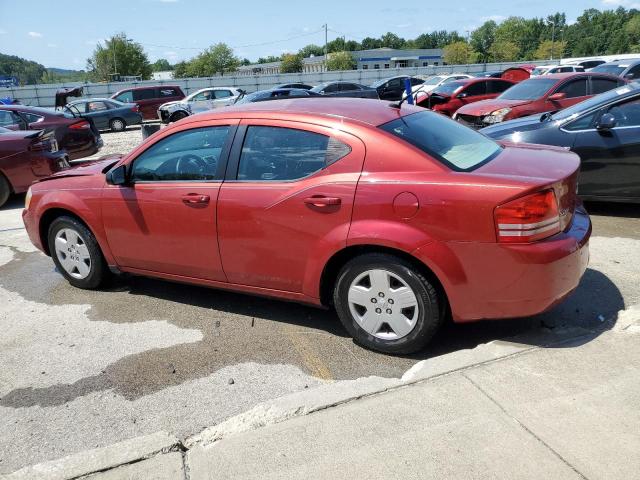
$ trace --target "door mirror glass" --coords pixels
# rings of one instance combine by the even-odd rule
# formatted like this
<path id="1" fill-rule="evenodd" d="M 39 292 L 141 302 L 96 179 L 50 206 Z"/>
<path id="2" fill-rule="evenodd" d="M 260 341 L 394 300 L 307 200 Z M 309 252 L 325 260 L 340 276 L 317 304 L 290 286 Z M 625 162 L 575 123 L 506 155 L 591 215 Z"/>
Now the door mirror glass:
<path id="1" fill-rule="evenodd" d="M 462 99 L 463 99 L 469 96 L 469 94 L 465 92 L 463 92 L 459 94 L 458 93 L 457 98 Z"/>
<path id="2" fill-rule="evenodd" d="M 597 130 L 609 130 L 615 127 L 617 123 L 615 116 L 610 113 L 604 113 L 601 117 L 596 126 Z"/>
<path id="3" fill-rule="evenodd" d="M 122 185 L 126 184 L 126 165 L 121 165 L 107 172 L 106 176 L 106 180 L 108 184 L 113 185 Z"/>

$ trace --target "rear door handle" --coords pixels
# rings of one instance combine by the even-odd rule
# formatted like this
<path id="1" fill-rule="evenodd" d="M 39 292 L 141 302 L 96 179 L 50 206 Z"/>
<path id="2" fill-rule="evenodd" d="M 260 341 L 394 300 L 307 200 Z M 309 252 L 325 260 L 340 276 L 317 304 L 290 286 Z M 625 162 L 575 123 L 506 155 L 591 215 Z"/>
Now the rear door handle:
<path id="1" fill-rule="evenodd" d="M 205 204 L 209 203 L 210 199 L 210 195 L 204 195 L 195 193 L 191 193 L 182 196 L 182 201 L 186 204 Z"/>
<path id="2" fill-rule="evenodd" d="M 340 205 L 342 200 L 338 197 L 314 196 L 310 197 L 304 198 L 304 203 L 318 207 L 322 207 L 336 205 Z"/>

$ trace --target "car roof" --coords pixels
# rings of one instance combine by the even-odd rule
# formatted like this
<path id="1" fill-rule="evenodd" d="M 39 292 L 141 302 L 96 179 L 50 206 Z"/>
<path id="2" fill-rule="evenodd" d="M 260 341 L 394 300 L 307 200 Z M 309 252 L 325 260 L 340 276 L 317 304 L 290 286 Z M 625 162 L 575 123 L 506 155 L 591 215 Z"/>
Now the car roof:
<path id="1" fill-rule="evenodd" d="M 600 66 L 624 65 L 634 65 L 638 63 L 640 63 L 640 58 L 632 58 L 628 59 L 622 59 L 604 63 L 599 65 Z"/>
<path id="2" fill-rule="evenodd" d="M 17 104 L 15 105 L 0 105 L 0 109 L 7 110 L 18 110 L 28 112 L 59 116 L 65 116 L 61 111 L 57 111 L 52 108 L 39 107 Z"/>
<path id="3" fill-rule="evenodd" d="M 116 100 L 111 98 L 97 97 L 94 97 L 90 98 L 82 98 L 68 102 L 68 104 L 73 104 L 83 102 L 105 101 L 108 102 L 119 102 Z"/>
<path id="4" fill-rule="evenodd" d="M 147 86 L 127 87 L 122 89 L 116 92 L 113 92 L 116 94 L 125 91 L 134 90 L 138 90 L 154 88 L 181 88 L 177 85 L 145 85 Z"/>
<path id="5" fill-rule="evenodd" d="M 574 77 L 578 78 L 581 77 L 591 77 L 595 76 L 600 77 L 609 77 L 613 79 L 618 79 L 619 77 L 599 72 L 566 72 L 562 73 L 555 73 L 547 75 L 541 76 L 534 76 L 529 79 L 532 80 L 553 79 L 562 80 Z"/>
<path id="6" fill-rule="evenodd" d="M 378 126 L 403 116 L 426 110 L 420 107 L 403 104 L 401 109 L 392 107 L 390 102 L 371 99 L 365 99 L 341 97 L 334 98 L 328 97 L 318 97 L 282 99 L 276 102 L 260 102 L 235 105 L 208 112 L 197 114 L 198 121 L 228 117 L 233 118 L 233 114 L 237 113 L 246 118 L 251 118 L 251 114 L 276 114 L 276 118 L 280 118 L 284 115 L 315 116 L 325 118 L 340 118 L 374 126 Z"/>

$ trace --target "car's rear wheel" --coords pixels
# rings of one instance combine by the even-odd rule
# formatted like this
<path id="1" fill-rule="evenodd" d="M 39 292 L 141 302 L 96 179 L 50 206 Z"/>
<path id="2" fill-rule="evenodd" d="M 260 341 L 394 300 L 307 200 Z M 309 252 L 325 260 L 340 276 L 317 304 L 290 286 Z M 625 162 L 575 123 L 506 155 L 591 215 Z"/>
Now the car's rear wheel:
<path id="1" fill-rule="evenodd" d="M 170 122 L 176 122 L 182 119 L 187 117 L 189 115 L 185 112 L 181 111 L 176 111 L 178 112 L 173 113 L 170 118 Z"/>
<path id="2" fill-rule="evenodd" d="M 126 126 L 126 122 L 122 119 L 118 118 L 115 118 L 110 121 L 110 127 L 111 131 L 116 132 L 120 132 L 125 130 L 127 125 Z"/>
<path id="3" fill-rule="evenodd" d="M 429 281 L 413 264 L 393 255 L 373 253 L 359 256 L 349 261 L 340 271 L 334 290 L 334 303 L 340 320 L 356 342 L 368 348 L 386 353 L 397 354 L 406 354 L 418 351 L 426 346 L 438 329 L 442 318 L 437 290 Z"/>
<path id="4" fill-rule="evenodd" d="M 75 218 L 68 216 L 62 216 L 55 219 L 50 225 L 48 233 L 48 242 L 49 250 L 56 266 L 62 275 L 74 286 L 85 289 L 94 289 L 99 287 L 108 276 L 108 268 L 95 237 L 86 226 Z"/>
<path id="5" fill-rule="evenodd" d="M 7 180 L 1 172 L 0 174 L 0 207 L 4 205 L 7 201 L 11 193 L 11 186 Z"/>

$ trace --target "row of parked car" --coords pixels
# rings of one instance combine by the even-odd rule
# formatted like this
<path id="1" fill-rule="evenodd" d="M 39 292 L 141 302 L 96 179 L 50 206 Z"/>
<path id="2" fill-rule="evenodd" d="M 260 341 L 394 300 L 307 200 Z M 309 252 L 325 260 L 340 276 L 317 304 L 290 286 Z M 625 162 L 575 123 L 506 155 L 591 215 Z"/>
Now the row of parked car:
<path id="1" fill-rule="evenodd" d="M 10 194 L 25 191 L 33 180 L 69 166 L 69 161 L 95 154 L 103 145 L 100 130 L 121 131 L 146 119 L 160 118 L 164 123 L 174 122 L 190 115 L 223 106 L 280 99 L 307 97 L 357 97 L 406 102 L 405 82 L 408 77 L 412 86 L 412 97 L 418 105 L 451 117 L 460 123 L 497 139 L 515 142 L 545 143 L 572 148 L 579 152 L 587 171 L 597 172 L 592 181 L 581 183 L 581 193 L 589 198 L 640 199 L 640 194 L 629 178 L 638 184 L 636 140 L 640 134 L 640 119 L 636 113 L 637 84 L 629 82 L 640 68 L 640 59 L 599 64 L 585 72 L 582 65 L 568 73 L 553 73 L 553 68 L 543 71 L 534 65 L 524 65 L 499 72 L 484 72 L 476 76 L 460 73 L 432 76 L 427 78 L 396 76 L 365 86 L 349 82 L 328 82 L 314 87 L 299 83 L 280 85 L 275 88 L 248 94 L 238 88 L 212 87 L 199 90 L 185 97 L 179 86 L 138 87 L 120 91 L 108 98 L 79 99 L 68 103 L 62 111 L 21 105 L 0 105 L 0 206 Z M 614 166 L 610 158 L 627 159 Z"/>

